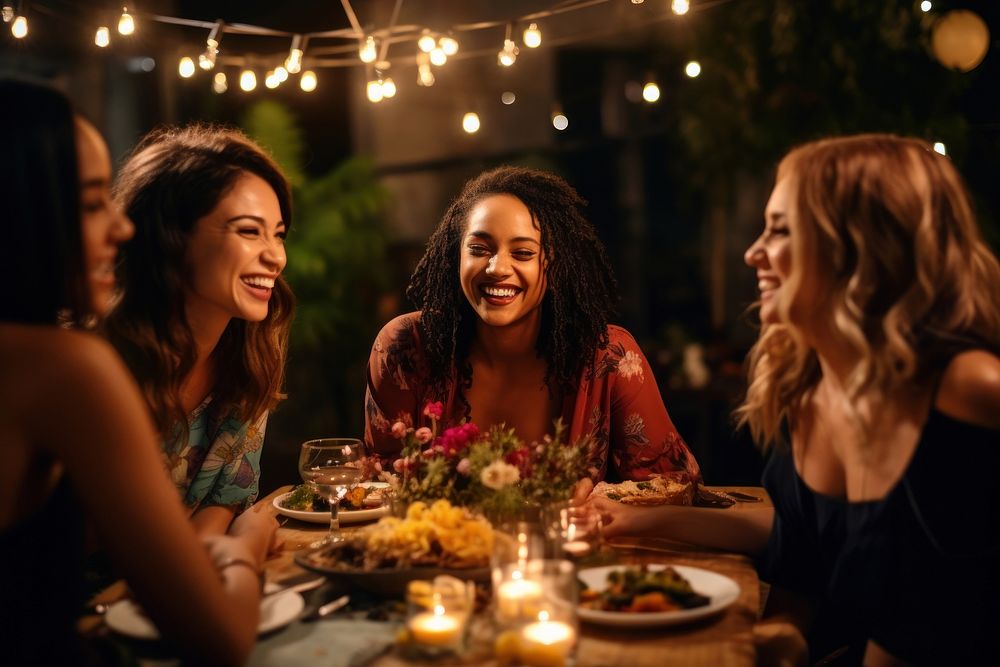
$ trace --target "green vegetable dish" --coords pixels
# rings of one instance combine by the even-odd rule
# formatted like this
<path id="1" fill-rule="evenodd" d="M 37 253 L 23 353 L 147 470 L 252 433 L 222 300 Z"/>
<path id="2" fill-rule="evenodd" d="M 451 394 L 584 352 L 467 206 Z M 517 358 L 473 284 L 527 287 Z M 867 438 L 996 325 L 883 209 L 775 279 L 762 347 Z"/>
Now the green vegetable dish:
<path id="1" fill-rule="evenodd" d="M 316 492 L 315 488 L 308 484 L 300 484 L 287 497 L 280 501 L 281 506 L 290 510 L 318 512 L 329 512 L 329 505 L 326 497 Z M 382 504 L 381 494 L 379 490 L 364 486 L 357 486 L 346 494 L 341 501 L 341 508 L 347 510 L 354 510 L 378 507 Z"/>
<path id="2" fill-rule="evenodd" d="M 650 571 L 645 565 L 614 570 L 607 575 L 607 587 L 602 591 L 597 591 L 584 587 L 580 594 L 580 605 L 594 610 L 638 613 L 665 612 L 707 606 L 711 599 L 694 591 L 689 582 L 670 566 L 658 571 Z"/>

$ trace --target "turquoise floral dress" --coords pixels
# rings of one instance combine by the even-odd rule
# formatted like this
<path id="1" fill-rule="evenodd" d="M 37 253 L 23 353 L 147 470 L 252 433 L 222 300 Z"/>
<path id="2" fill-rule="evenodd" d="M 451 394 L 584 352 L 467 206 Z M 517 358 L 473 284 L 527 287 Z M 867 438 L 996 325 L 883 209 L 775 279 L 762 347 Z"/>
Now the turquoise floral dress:
<path id="1" fill-rule="evenodd" d="M 192 513 L 203 506 L 220 506 L 233 507 L 238 513 L 246 509 L 256 500 L 259 490 L 260 458 L 266 426 L 267 412 L 255 423 L 240 421 L 231 410 L 218 410 L 210 396 L 188 416 L 188 432 L 186 440 L 180 424 L 175 428 L 174 437 L 162 443 L 169 473 L 185 504 Z"/>

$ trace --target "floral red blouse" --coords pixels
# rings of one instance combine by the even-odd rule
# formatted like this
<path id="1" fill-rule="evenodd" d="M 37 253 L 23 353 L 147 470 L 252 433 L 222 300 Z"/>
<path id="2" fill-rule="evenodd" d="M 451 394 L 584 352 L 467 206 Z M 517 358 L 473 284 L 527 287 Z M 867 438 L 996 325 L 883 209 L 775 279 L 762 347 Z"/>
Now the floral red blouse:
<path id="1" fill-rule="evenodd" d="M 612 325 L 608 327 L 609 342 L 605 348 L 597 350 L 593 367 L 584 370 L 576 394 L 566 396 L 561 417 L 569 426 L 568 441 L 573 442 L 584 435 L 591 435 L 595 441 L 590 456 L 590 471 L 594 480 L 646 479 L 651 474 L 687 472 L 695 481 L 700 479 L 700 467 L 668 415 L 649 364 L 632 336 L 623 328 Z M 400 449 L 400 442 L 391 433 L 391 424 L 402 420 L 408 427 L 421 424 L 423 406 L 433 400 L 444 404 L 442 424 L 455 425 L 466 418 L 464 404 L 456 395 L 455 382 L 451 382 L 446 396 L 434 396 L 424 379 L 428 376 L 418 323 L 419 311 L 396 317 L 385 326 L 375 340 L 370 356 L 367 378 L 365 440 L 382 458 L 394 458 Z"/>

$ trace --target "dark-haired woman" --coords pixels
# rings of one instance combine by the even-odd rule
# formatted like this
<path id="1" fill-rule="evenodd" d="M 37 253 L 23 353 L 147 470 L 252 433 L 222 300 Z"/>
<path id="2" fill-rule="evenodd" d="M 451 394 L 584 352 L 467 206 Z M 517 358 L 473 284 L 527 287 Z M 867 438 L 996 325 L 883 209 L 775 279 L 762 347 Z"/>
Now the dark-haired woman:
<path id="1" fill-rule="evenodd" d="M 258 571 L 277 526 L 272 518 L 249 511 L 235 521 L 233 536 L 217 536 L 200 543 L 163 469 L 160 452 L 144 401 L 125 365 L 105 341 L 87 332 L 67 328 L 106 314 L 115 288 L 114 266 L 119 246 L 133 235 L 133 225 L 110 198 L 111 164 L 103 140 L 93 127 L 73 115 L 66 98 L 46 87 L 0 80 L 0 124 L 9 132 L 0 156 L 0 180 L 8 190 L 0 200 L 0 226 L 12 252 L 0 266 L 0 278 L 11 288 L 0 304 L 0 542 L 0 645 L 5 665 L 90 665 L 88 652 L 75 633 L 75 618 L 82 608 L 84 523 L 89 522 L 149 617 L 186 659 L 203 664 L 236 665 L 243 664 L 255 640 L 259 597 Z"/>
<path id="2" fill-rule="evenodd" d="M 155 131 L 143 139 L 124 164 L 115 186 L 115 199 L 136 225 L 136 236 L 125 252 L 120 270 L 124 296 L 106 321 L 106 333 L 140 382 L 160 434 L 171 475 L 200 532 L 223 533 L 234 515 L 250 505 L 258 493 L 259 461 L 268 411 L 281 399 L 293 297 L 281 274 L 286 262 L 284 239 L 292 221 L 288 182 L 272 159 L 245 135 L 230 129 L 198 125 Z"/>
<path id="3" fill-rule="evenodd" d="M 527 442 L 542 441 L 557 417 L 568 423 L 570 440 L 589 434 L 596 440 L 589 467 L 592 479 L 646 479 L 650 474 L 681 473 L 697 479 L 699 467 L 669 418 L 647 360 L 628 331 L 607 323 L 615 301 L 615 282 L 602 245 L 582 211 L 584 202 L 564 180 L 551 174 L 526 168 L 504 167 L 484 173 L 467 183 L 433 234 L 408 288 L 408 295 L 421 311 L 395 318 L 379 333 L 370 356 L 366 402 L 366 439 L 384 458 L 396 455 L 401 444 L 390 435 L 392 422 L 419 423 L 426 402 L 442 402 L 445 424 L 468 419 L 483 428 L 503 422 Z"/>

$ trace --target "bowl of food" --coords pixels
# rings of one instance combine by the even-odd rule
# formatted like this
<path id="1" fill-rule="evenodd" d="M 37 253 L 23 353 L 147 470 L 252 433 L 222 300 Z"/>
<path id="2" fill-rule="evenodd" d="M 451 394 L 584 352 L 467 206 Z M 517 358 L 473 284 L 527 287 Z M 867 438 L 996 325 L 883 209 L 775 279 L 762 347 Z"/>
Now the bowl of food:
<path id="1" fill-rule="evenodd" d="M 441 499 L 430 505 L 420 502 L 414 503 L 409 507 L 405 518 L 383 517 L 378 523 L 358 531 L 342 542 L 297 554 L 294 561 L 301 566 L 339 581 L 345 586 L 359 588 L 384 597 L 397 597 L 405 594 L 407 583 L 413 580 L 429 580 L 440 575 L 450 575 L 460 579 L 489 582 L 489 561 L 493 545 L 493 530 L 487 521 L 463 508 L 455 507 Z"/>

